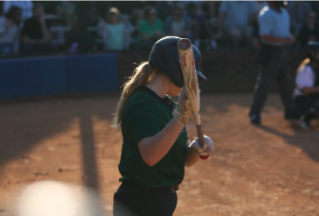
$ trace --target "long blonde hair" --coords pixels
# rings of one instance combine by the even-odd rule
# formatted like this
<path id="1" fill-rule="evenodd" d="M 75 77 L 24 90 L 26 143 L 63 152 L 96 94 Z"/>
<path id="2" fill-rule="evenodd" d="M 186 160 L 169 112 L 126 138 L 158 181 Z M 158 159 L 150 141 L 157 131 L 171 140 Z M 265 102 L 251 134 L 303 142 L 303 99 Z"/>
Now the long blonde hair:
<path id="1" fill-rule="evenodd" d="M 301 71 L 303 67 L 311 62 L 311 59 L 309 58 L 307 58 L 303 60 L 299 66 L 297 70 L 297 74 Z"/>
<path id="2" fill-rule="evenodd" d="M 144 85 L 153 79 L 155 73 L 159 72 L 159 70 L 151 65 L 149 62 L 141 62 L 135 69 L 132 76 L 128 78 L 130 79 L 123 85 L 123 91 L 122 91 L 120 99 L 117 105 L 112 127 L 117 128 L 121 127 L 122 119 L 122 113 L 125 106 L 131 95 L 139 88 L 143 85 Z"/>

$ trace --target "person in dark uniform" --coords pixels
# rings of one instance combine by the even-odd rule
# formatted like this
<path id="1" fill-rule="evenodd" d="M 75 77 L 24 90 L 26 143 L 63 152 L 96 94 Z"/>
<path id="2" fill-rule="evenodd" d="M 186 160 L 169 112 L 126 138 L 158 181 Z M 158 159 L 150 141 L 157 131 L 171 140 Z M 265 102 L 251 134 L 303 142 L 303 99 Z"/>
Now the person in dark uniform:
<path id="1" fill-rule="evenodd" d="M 45 22 L 44 13 L 43 7 L 40 5 L 35 5 L 33 8 L 33 16 L 25 21 L 23 27 L 21 35 L 22 39 L 22 48 L 23 52 L 28 53 L 37 53 L 51 50 L 51 44 L 50 46 L 51 39 L 51 35 Z"/>
<path id="2" fill-rule="evenodd" d="M 121 129 L 123 137 L 122 153 L 119 165 L 119 170 L 122 176 L 120 180 L 122 184 L 114 195 L 114 204 L 113 208 L 114 216 L 172 216 L 177 204 L 177 197 L 176 192 L 184 177 L 185 166 L 190 166 L 196 163 L 200 156 L 208 156 L 213 150 L 213 141 L 205 135 L 204 147 L 200 147 L 198 138 L 191 143 L 188 139 L 185 125 L 191 113 L 190 104 L 186 97 L 177 47 L 177 43 L 180 38 L 171 36 L 162 38 L 155 43 L 149 56 L 149 60 L 141 64 L 135 69 L 134 73 L 124 86 L 121 98 L 118 104 L 114 121 L 114 126 Z M 196 68 L 199 76 L 203 76 L 200 71 L 201 56 L 199 50 L 193 45 Z M 180 94 L 177 105 L 171 98 L 176 97 Z"/>
<path id="3" fill-rule="evenodd" d="M 295 107 L 294 107 L 292 99 L 292 83 L 288 71 L 286 70 L 287 58 L 287 53 L 285 47 L 287 45 L 293 44 L 295 40 L 289 31 L 290 23 L 288 12 L 283 7 L 283 2 L 269 1 L 267 6 L 262 9 L 259 14 L 259 31 L 262 43 L 262 47 L 258 56 L 259 63 L 262 63 L 262 69 L 257 82 L 254 93 L 253 100 L 249 115 L 252 124 L 261 124 L 261 111 L 266 101 L 269 90 L 274 79 L 278 82 L 282 101 L 285 108 L 285 118 L 287 119 L 300 117 L 300 115 Z"/>
<path id="4" fill-rule="evenodd" d="M 308 129 L 311 127 L 310 123 L 312 119 L 318 118 L 319 114 L 319 42 L 309 42 L 307 47 L 308 51 L 307 52 L 307 58 L 302 62 L 297 71 L 296 82 L 294 103 L 296 107 L 303 115 L 300 120 L 300 126 L 303 128 Z"/>

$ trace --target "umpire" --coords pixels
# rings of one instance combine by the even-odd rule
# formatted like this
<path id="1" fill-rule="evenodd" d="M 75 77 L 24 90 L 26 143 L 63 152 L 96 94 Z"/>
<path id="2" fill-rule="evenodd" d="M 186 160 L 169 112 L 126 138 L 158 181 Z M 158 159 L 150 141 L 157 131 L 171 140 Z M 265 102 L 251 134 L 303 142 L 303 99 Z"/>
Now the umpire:
<path id="1" fill-rule="evenodd" d="M 261 118 L 260 114 L 266 101 L 269 90 L 274 79 L 276 79 L 279 86 L 281 98 L 285 109 L 285 119 L 296 118 L 300 116 L 294 106 L 292 100 L 292 89 L 290 76 L 286 69 L 287 59 L 287 54 L 285 46 L 293 44 L 296 41 L 289 31 L 290 25 L 290 19 L 287 11 L 283 7 L 285 2 L 273 1 L 268 1 L 268 5 L 263 8 L 259 14 L 259 31 L 262 43 L 262 47 L 257 58 L 258 62 L 262 64 L 262 69 L 257 81 L 255 88 L 252 105 L 249 113 L 251 124 L 261 124 Z"/>

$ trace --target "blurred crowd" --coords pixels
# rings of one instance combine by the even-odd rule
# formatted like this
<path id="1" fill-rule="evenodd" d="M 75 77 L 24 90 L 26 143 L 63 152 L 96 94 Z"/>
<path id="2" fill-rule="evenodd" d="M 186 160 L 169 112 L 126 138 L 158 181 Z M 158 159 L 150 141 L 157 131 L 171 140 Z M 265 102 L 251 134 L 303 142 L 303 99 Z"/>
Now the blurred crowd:
<path id="1" fill-rule="evenodd" d="M 267 6 L 267 1 L 180 1 L 176 2 L 170 1 L 132 1 L 128 2 L 118 1 L 98 2 L 91 1 L 85 15 L 87 20 L 88 47 L 90 52 L 103 51 L 148 51 L 156 40 L 166 35 L 173 35 L 190 38 L 201 50 L 208 52 L 218 48 L 227 47 L 260 47 L 260 41 L 258 27 L 258 15 L 262 8 Z M 79 40 L 79 22 L 78 3 L 71 1 L 50 2 L 14 1 L 2 1 L 0 5 L 0 55 L 43 53 L 55 51 L 77 52 Z M 296 38 L 295 46 L 304 46 L 310 41 L 319 41 L 319 33 L 316 15 L 319 11 L 319 2 L 289 1 L 286 9 L 289 13 L 291 34 Z"/>

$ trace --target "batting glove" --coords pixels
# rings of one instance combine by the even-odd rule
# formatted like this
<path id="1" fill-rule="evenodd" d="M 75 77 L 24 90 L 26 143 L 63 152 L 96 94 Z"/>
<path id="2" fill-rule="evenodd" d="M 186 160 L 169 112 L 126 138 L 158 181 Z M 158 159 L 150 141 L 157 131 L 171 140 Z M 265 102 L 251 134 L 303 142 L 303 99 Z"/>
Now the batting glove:
<path id="1" fill-rule="evenodd" d="M 201 156 L 202 157 L 208 157 L 210 153 L 212 153 L 214 150 L 214 145 L 212 140 L 208 136 L 204 135 L 204 142 L 203 147 L 200 145 L 199 138 L 197 138 L 191 143 L 189 147 L 197 154 Z"/>
<path id="2" fill-rule="evenodd" d="M 191 109 L 191 105 L 190 100 L 187 99 L 187 97 L 185 87 L 183 88 L 178 100 L 177 109 L 174 109 L 172 113 L 173 117 L 180 123 L 184 125 L 185 125 L 190 116 L 192 111 Z"/>

